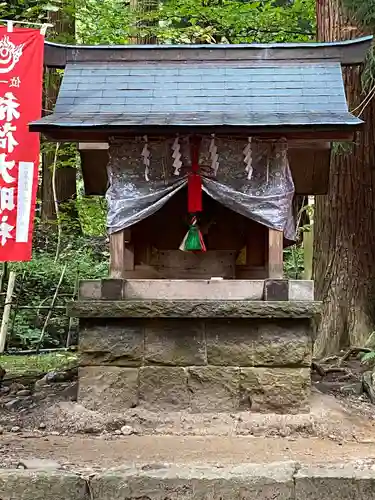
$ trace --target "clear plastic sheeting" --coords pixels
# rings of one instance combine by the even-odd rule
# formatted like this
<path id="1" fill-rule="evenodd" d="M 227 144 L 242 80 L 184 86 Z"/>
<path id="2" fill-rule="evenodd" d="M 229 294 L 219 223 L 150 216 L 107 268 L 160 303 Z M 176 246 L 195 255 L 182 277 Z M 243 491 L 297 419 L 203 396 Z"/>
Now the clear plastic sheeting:
<path id="1" fill-rule="evenodd" d="M 228 208 L 270 228 L 283 231 L 286 238 L 291 240 L 295 239 L 295 225 L 292 212 L 292 204 L 294 193 L 294 186 L 288 162 L 286 141 L 265 141 L 241 139 L 214 138 L 209 136 L 202 139 L 200 161 L 203 190 L 214 199 Z M 180 189 L 187 184 L 187 176 L 190 170 L 189 139 L 185 137 L 179 139 L 182 166 L 177 177 L 175 173 L 173 153 L 175 149 L 175 139 L 154 140 L 143 138 L 110 143 L 108 171 L 110 186 L 107 192 L 108 210 L 108 231 L 112 233 L 133 225 L 155 213 Z M 150 160 L 149 165 L 145 164 L 145 154 Z M 149 180 L 144 179 L 146 167 Z"/>

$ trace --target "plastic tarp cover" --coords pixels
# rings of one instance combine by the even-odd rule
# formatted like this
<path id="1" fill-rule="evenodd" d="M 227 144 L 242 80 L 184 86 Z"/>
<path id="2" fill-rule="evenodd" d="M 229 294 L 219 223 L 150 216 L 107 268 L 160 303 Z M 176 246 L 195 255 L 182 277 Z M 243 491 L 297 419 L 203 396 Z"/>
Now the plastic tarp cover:
<path id="1" fill-rule="evenodd" d="M 288 162 L 286 141 L 269 141 L 230 139 L 203 137 L 201 147 L 200 162 L 203 190 L 211 197 L 228 208 L 246 217 L 273 229 L 283 231 L 286 238 L 290 240 L 295 239 L 295 225 L 292 209 L 294 186 Z M 108 168 L 109 186 L 107 193 L 108 210 L 107 223 L 110 234 L 131 226 L 155 213 L 179 190 L 187 184 L 187 176 L 190 170 L 189 138 L 179 138 L 177 153 L 174 139 L 148 141 L 144 138 L 110 143 Z M 181 160 L 181 168 L 176 173 L 176 158 Z M 147 167 L 147 157 L 150 163 Z"/>

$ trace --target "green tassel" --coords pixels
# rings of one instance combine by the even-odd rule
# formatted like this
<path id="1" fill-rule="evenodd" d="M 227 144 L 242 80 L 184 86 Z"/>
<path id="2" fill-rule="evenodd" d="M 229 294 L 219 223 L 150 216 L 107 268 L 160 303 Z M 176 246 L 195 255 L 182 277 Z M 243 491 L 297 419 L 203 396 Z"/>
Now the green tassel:
<path id="1" fill-rule="evenodd" d="M 202 250 L 202 246 L 199 232 L 199 228 L 195 225 L 191 225 L 189 229 L 185 243 L 185 250 L 188 251 L 193 251 Z"/>

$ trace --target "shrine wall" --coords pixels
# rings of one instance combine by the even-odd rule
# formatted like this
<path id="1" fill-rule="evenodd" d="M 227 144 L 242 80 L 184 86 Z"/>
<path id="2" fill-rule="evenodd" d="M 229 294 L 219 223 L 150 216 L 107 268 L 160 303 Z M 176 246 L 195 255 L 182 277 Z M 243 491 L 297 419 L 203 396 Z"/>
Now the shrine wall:
<path id="1" fill-rule="evenodd" d="M 312 333 L 310 319 L 204 319 L 195 318 L 159 319 L 88 319 L 80 320 L 80 340 L 81 366 L 79 372 L 79 403 L 92 410 L 117 411 L 138 407 L 153 411 L 230 412 L 241 411 L 291 413 L 308 411 L 310 391 L 310 368 L 312 356 Z"/>

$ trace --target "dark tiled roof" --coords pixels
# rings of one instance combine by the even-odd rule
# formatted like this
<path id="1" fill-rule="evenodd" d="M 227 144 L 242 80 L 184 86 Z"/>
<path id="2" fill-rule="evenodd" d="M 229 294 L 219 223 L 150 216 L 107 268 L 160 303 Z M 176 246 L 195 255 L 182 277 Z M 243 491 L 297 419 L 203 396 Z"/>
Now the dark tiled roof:
<path id="1" fill-rule="evenodd" d="M 227 61 L 213 64 L 208 61 L 194 62 L 163 62 L 153 63 L 128 61 L 100 62 L 75 62 L 67 65 L 54 114 L 35 123 L 40 131 L 40 126 L 81 127 L 110 126 L 114 127 L 167 125 L 174 126 L 221 126 L 225 125 L 261 127 L 290 125 L 301 126 L 356 126 L 362 122 L 348 112 L 343 84 L 340 62 L 326 60 L 317 62 L 295 61 Z"/>

